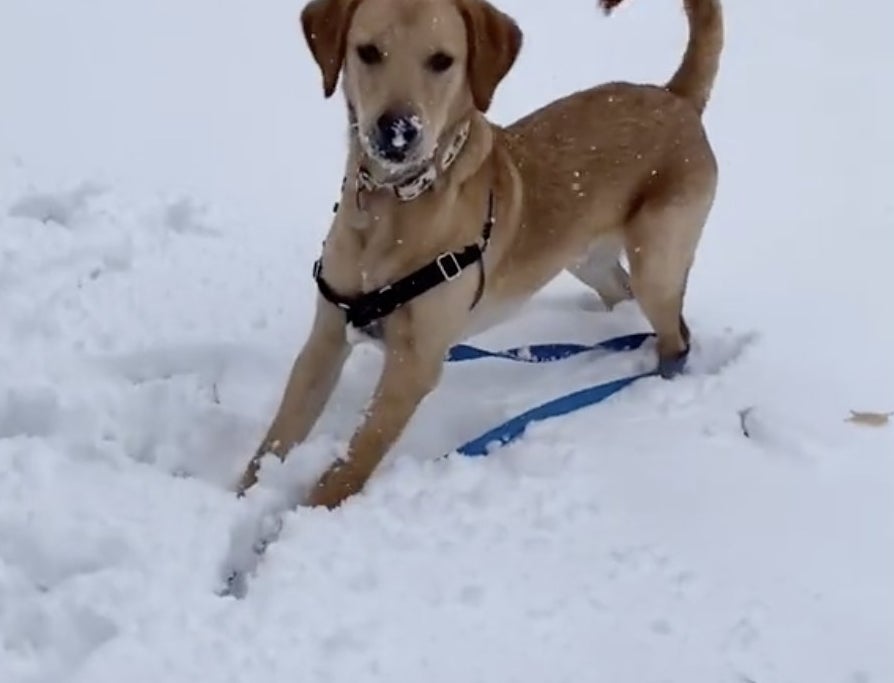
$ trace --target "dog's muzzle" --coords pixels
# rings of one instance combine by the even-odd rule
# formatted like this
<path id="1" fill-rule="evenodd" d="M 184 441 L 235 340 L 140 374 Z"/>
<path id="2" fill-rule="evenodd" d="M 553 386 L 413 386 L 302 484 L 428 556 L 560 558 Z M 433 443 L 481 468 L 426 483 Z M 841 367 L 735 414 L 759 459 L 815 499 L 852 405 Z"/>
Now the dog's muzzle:
<path id="1" fill-rule="evenodd" d="M 414 114 L 388 111 L 381 115 L 376 122 L 369 137 L 370 146 L 377 157 L 392 163 L 402 163 L 411 157 L 422 138 L 422 123 L 420 118 Z"/>

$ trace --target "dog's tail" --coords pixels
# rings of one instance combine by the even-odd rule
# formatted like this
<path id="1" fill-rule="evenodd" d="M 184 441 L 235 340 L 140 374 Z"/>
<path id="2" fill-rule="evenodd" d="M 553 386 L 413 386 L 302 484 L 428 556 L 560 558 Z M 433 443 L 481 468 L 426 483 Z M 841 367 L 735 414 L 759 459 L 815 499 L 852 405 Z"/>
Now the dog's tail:
<path id="1" fill-rule="evenodd" d="M 683 0 L 689 23 L 689 39 L 682 62 L 677 70 L 666 86 L 669 91 L 691 102 L 700 114 L 704 111 L 710 96 L 718 70 L 724 38 L 722 14 L 719 0 Z M 624 0 L 599 0 L 602 7 L 607 14 Z"/>

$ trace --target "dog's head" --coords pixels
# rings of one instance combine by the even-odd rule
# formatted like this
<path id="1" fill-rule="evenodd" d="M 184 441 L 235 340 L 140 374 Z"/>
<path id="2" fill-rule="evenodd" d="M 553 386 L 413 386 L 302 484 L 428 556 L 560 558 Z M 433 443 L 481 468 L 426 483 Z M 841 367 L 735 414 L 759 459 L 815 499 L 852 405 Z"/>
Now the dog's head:
<path id="1" fill-rule="evenodd" d="M 353 124 L 364 153 L 383 168 L 395 174 L 427 161 L 434 154 L 442 135 L 474 110 L 487 111 L 497 87 L 516 60 L 523 36 L 514 21 L 484 0 L 312 0 L 304 9 L 300 18 L 308 45 L 322 73 L 325 97 L 332 96 L 341 75 L 342 87 L 355 120 Z"/>

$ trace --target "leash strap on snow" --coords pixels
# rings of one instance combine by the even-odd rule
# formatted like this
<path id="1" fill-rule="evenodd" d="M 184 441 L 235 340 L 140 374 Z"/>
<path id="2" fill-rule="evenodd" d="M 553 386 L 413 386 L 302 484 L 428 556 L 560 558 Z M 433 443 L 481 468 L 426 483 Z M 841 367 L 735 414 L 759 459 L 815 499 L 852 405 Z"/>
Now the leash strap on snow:
<path id="1" fill-rule="evenodd" d="M 634 350 L 642 346 L 645 341 L 654 336 L 652 333 L 636 333 L 606 340 L 593 345 L 587 345 L 564 343 L 553 343 L 523 346 L 499 351 L 490 351 L 473 346 L 461 344 L 451 347 L 445 362 L 460 362 L 485 358 L 496 358 L 531 363 L 541 363 L 561 360 L 584 353 L 600 350 L 619 352 Z"/>
<path id="2" fill-rule="evenodd" d="M 508 420 L 456 449 L 459 454 L 470 457 L 487 456 L 492 448 L 505 445 L 521 436 L 529 424 L 564 415 L 601 402 L 639 379 L 657 375 L 657 369 L 596 385 L 557 397 Z M 469 345 L 458 345 L 451 348 L 446 359 L 447 362 L 461 362 L 489 358 L 501 359 L 519 362 L 536 363 L 552 362 L 595 351 L 621 352 L 637 349 L 655 334 L 649 333 L 639 333 L 609 339 L 593 345 L 565 344 L 544 344 L 513 348 L 502 351 L 490 351 Z"/>

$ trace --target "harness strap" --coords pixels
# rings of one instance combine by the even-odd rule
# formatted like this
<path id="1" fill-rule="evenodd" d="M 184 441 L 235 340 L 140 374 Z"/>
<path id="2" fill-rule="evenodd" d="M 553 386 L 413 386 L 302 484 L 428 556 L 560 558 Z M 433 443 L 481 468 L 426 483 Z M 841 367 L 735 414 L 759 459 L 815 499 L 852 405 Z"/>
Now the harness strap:
<path id="1" fill-rule="evenodd" d="M 321 294 L 325 299 L 345 312 L 348 324 L 361 329 L 390 314 L 424 293 L 445 282 L 458 278 L 466 268 L 477 262 L 481 262 L 481 280 L 472 308 L 478 303 L 483 292 L 484 276 L 483 255 L 488 245 L 495 222 L 494 196 L 491 190 L 488 199 L 488 211 L 480 239 L 459 251 L 444 252 L 427 264 L 399 280 L 374 290 L 354 296 L 345 296 L 338 293 L 327 283 L 322 274 L 322 257 L 314 263 L 313 276 Z"/>

